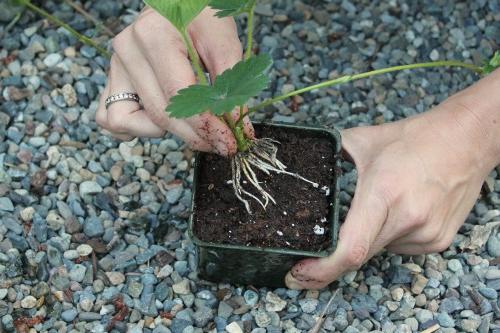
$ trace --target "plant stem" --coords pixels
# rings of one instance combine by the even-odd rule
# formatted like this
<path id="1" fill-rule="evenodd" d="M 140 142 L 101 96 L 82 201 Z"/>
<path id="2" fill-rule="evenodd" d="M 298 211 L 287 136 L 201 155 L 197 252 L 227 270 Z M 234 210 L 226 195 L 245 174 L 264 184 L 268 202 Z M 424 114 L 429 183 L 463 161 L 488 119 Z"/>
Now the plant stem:
<path id="1" fill-rule="evenodd" d="M 66 3 L 79 13 L 85 18 L 96 26 L 96 28 L 101 29 L 108 35 L 113 38 L 115 35 L 113 32 L 100 21 L 94 17 L 81 6 L 77 4 L 71 0 L 65 0 Z"/>
<path id="2" fill-rule="evenodd" d="M 187 32 L 185 30 L 181 32 L 181 33 L 188 51 L 189 56 L 194 67 L 196 72 L 199 83 L 203 85 L 208 85 L 208 83 L 203 70 L 200 63 L 200 60 L 197 53 L 194 49 L 192 41 Z"/>
<path id="3" fill-rule="evenodd" d="M 254 10 L 256 5 L 256 1 L 254 0 L 248 12 L 247 25 L 247 47 L 245 53 L 245 59 L 249 59 L 251 56 L 253 52 L 252 51 L 253 37 L 254 17 Z"/>
<path id="4" fill-rule="evenodd" d="M 15 15 L 15 16 L 8 24 L 5 28 L 5 32 L 7 32 L 18 22 L 22 15 L 22 12 L 20 12 Z"/>
<path id="5" fill-rule="evenodd" d="M 254 112 L 257 110 L 274 103 L 299 94 L 313 90 L 336 85 L 380 74 L 409 69 L 436 67 L 445 66 L 468 68 L 478 73 L 482 73 L 482 68 L 478 66 L 458 61 L 448 60 L 446 61 L 440 61 L 403 65 L 374 70 L 362 73 L 350 75 L 345 75 L 335 79 L 330 80 L 293 91 L 289 93 L 263 101 L 263 102 L 249 109 L 247 114 Z"/>
<path id="6" fill-rule="evenodd" d="M 232 132 L 235 138 L 237 145 L 238 151 L 241 152 L 247 151 L 249 147 L 249 142 L 247 138 L 245 137 L 242 126 L 238 126 L 234 121 L 231 114 L 227 113 L 223 115 L 226 122 L 226 123 Z"/>
<path id="7" fill-rule="evenodd" d="M 36 13 L 44 17 L 53 23 L 63 28 L 78 39 L 79 41 L 96 49 L 100 53 L 107 58 L 111 58 L 111 54 L 107 50 L 100 46 L 96 43 L 90 38 L 86 36 L 79 33 L 79 32 L 72 28 L 67 24 L 56 17 L 52 15 L 43 9 L 35 5 L 28 0 L 17 0 L 20 4 L 24 5 L 31 10 Z"/>

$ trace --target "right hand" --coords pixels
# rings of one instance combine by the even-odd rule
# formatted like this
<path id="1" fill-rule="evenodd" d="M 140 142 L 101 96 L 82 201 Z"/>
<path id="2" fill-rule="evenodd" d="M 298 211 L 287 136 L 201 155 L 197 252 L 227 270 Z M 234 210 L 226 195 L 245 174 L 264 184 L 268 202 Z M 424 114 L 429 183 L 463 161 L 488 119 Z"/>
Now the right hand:
<path id="1" fill-rule="evenodd" d="M 111 59 L 111 65 L 108 77 L 108 82 L 101 95 L 99 107 L 96 114 L 96 122 L 118 139 L 126 141 L 138 136 L 151 137 L 161 137 L 168 131 L 183 139 L 194 150 L 214 152 L 226 156 L 236 153 L 236 143 L 233 135 L 227 125 L 217 117 L 208 112 L 185 119 L 177 119 L 169 117 L 165 110 L 171 97 L 179 90 L 197 82 L 181 36 L 171 23 L 147 6 L 134 22 L 113 39 L 114 54 Z M 242 48 L 239 40 L 235 23 L 232 18 L 218 18 L 214 16 L 215 11 L 207 7 L 191 24 L 188 30 L 200 59 L 206 67 L 213 81 L 218 74 L 233 66 L 242 59 Z M 109 105 L 107 111 L 103 102 L 108 96 L 122 92 L 135 92 L 140 96 L 144 110 L 138 103 L 131 101 L 120 101 Z M 246 116 L 245 121 L 245 135 L 250 138 L 254 137 L 253 127 Z M 235 109 L 232 116 L 238 120 L 239 112 Z"/>

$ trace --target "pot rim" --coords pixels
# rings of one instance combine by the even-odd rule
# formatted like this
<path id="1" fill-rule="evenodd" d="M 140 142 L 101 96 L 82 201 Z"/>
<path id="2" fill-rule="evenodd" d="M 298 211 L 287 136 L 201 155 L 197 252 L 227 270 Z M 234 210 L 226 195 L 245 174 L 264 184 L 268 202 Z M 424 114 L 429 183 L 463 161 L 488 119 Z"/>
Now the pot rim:
<path id="1" fill-rule="evenodd" d="M 306 257 L 325 257 L 331 254 L 335 249 L 338 241 L 339 215 L 339 182 L 341 162 L 340 156 L 342 147 L 340 132 L 335 128 L 326 128 L 303 125 L 298 125 L 278 123 L 262 122 L 252 122 L 252 124 L 257 125 L 286 128 L 297 130 L 303 130 L 327 134 L 335 140 L 335 149 L 334 153 L 336 157 L 335 165 L 337 169 L 335 179 L 332 188 L 334 187 L 330 204 L 333 208 L 329 212 L 329 220 L 332 225 L 331 231 L 332 245 L 326 249 L 321 251 L 312 251 L 270 247 L 261 247 L 240 245 L 216 243 L 203 241 L 196 236 L 193 231 L 194 219 L 196 187 L 198 177 L 199 161 L 199 152 L 195 152 L 195 161 L 193 165 L 194 175 L 193 174 L 191 209 L 188 226 L 188 235 L 195 245 L 202 247 L 224 249 L 230 249 L 244 251 L 249 251 L 280 254 L 294 255 Z"/>

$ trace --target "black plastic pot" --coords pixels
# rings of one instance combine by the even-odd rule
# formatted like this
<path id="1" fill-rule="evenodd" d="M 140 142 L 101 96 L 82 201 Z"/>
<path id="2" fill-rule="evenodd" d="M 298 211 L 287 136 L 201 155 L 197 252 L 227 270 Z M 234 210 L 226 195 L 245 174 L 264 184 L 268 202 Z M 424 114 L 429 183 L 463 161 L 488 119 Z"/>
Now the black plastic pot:
<path id="1" fill-rule="evenodd" d="M 200 167 L 201 153 L 195 154 L 192 205 L 192 212 L 190 217 L 188 233 L 196 247 L 198 259 L 198 270 L 201 278 L 215 282 L 225 282 L 236 284 L 273 287 L 284 287 L 284 277 L 289 270 L 298 260 L 309 257 L 326 257 L 336 248 L 339 225 L 339 203 L 338 199 L 339 189 L 338 174 L 335 178 L 335 184 L 332 185 L 330 197 L 331 203 L 329 217 L 332 242 L 331 247 L 320 252 L 300 251 L 281 248 L 263 248 L 203 242 L 194 234 L 193 224 L 195 220 L 198 178 Z M 337 159 L 337 170 L 340 170 L 340 160 L 341 140 L 339 132 L 335 130 L 291 125 L 271 124 L 264 125 L 285 128 L 290 131 L 300 131 L 303 137 L 327 138 L 332 141 Z"/>

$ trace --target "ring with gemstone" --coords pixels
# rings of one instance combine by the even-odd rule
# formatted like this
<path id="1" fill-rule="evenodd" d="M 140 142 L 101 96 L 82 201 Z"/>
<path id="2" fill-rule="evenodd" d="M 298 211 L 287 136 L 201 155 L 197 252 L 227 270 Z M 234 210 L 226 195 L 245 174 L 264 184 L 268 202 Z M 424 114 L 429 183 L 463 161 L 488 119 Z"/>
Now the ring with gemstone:
<path id="1" fill-rule="evenodd" d="M 138 103 L 139 103 L 140 99 L 138 94 L 134 93 L 126 92 L 122 93 L 115 94 L 110 96 L 105 99 L 105 108 L 108 109 L 109 105 L 110 105 L 116 102 L 123 101 L 134 101 Z"/>

